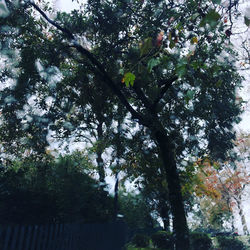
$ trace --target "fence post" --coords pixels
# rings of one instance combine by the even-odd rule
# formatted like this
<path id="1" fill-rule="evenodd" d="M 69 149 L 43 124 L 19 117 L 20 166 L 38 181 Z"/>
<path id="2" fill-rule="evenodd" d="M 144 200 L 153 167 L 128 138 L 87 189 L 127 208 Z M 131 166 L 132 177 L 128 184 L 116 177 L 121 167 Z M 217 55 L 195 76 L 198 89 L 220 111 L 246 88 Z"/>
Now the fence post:
<path id="1" fill-rule="evenodd" d="M 74 249 L 72 248 L 73 242 L 73 237 L 72 224 L 70 229 L 71 229 L 69 232 L 69 243 L 68 250 Z"/>
<path id="2" fill-rule="evenodd" d="M 25 250 L 29 249 L 31 239 L 32 231 L 33 226 L 28 226 L 28 229 L 26 237 L 26 241 L 24 242 L 26 242 L 24 250 L 25 248 Z"/>
<path id="3" fill-rule="evenodd" d="M 37 235 L 38 227 L 36 224 L 33 229 L 33 236 L 31 246 L 31 250 L 36 250 L 35 246 L 36 244 Z"/>
<path id="4" fill-rule="evenodd" d="M 42 249 L 40 250 L 47 250 L 46 245 L 48 244 L 46 244 L 48 240 L 48 236 L 49 230 L 48 231 L 49 226 L 47 224 L 44 228 L 44 231 L 42 241 L 43 245 L 42 243 Z"/>
<path id="5" fill-rule="evenodd" d="M 54 240 L 52 242 L 52 250 L 55 250 L 56 246 L 57 239 L 58 235 L 58 224 L 56 224 L 54 230 Z"/>
<path id="6" fill-rule="evenodd" d="M 11 228 L 9 225 L 8 228 L 7 228 L 5 237 L 4 242 L 4 246 L 3 250 L 8 250 L 8 246 L 11 234 Z"/>
<path id="7" fill-rule="evenodd" d="M 61 250 L 62 248 L 63 234 L 63 224 L 59 224 L 58 235 L 57 239 L 58 237 L 58 239 L 56 243 L 56 245 L 55 250 Z"/>
<path id="8" fill-rule="evenodd" d="M 40 250 L 41 248 L 42 243 L 42 239 L 44 232 L 44 226 L 39 226 L 37 241 L 37 248 L 34 250 Z"/>
<path id="9" fill-rule="evenodd" d="M 53 250 L 52 247 L 53 240 L 54 226 L 52 223 L 49 228 L 49 233 L 48 248 L 46 249 L 50 250 Z"/>
<path id="10" fill-rule="evenodd" d="M 25 230 L 25 226 L 21 226 L 19 233 L 20 231 L 20 237 L 18 243 L 18 250 L 23 250 L 24 235 Z"/>
<path id="11" fill-rule="evenodd" d="M 69 229 L 70 225 L 68 224 L 66 224 L 64 230 L 65 228 L 64 233 L 65 236 L 64 237 L 65 241 L 64 246 L 64 250 L 70 250 L 70 231 Z"/>
<path id="12" fill-rule="evenodd" d="M 18 234 L 19 226 L 15 226 L 13 229 L 13 233 L 11 239 L 11 243 L 10 250 L 16 250 L 16 243 L 18 240 Z"/>

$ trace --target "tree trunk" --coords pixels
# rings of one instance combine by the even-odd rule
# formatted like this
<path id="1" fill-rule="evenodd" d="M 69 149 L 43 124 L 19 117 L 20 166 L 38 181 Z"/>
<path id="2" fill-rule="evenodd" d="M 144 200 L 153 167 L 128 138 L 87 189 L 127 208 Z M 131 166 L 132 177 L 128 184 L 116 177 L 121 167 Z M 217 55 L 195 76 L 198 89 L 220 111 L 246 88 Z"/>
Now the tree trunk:
<path id="1" fill-rule="evenodd" d="M 170 208 L 168 204 L 167 203 L 169 199 L 168 198 L 168 193 L 166 196 L 164 193 L 164 195 L 160 197 L 159 202 L 159 208 L 158 210 L 161 218 L 163 222 L 164 230 L 166 231 L 170 231 Z"/>
<path id="2" fill-rule="evenodd" d="M 118 120 L 117 131 L 116 140 L 117 138 L 116 151 L 116 158 L 117 156 L 116 165 L 117 170 L 116 168 L 115 178 L 116 180 L 114 190 L 115 195 L 114 196 L 114 220 L 117 220 L 118 210 L 119 209 L 118 204 L 118 198 L 119 180 L 120 160 L 121 154 L 122 156 L 121 147 L 121 125 L 122 121 L 119 116 Z M 118 114 L 122 113 L 121 112 L 121 107 L 119 104 L 118 109 Z"/>
<path id="3" fill-rule="evenodd" d="M 163 221 L 163 226 L 165 231 L 170 231 L 170 220 L 169 215 L 163 215 L 165 216 L 161 216 Z"/>
<path id="4" fill-rule="evenodd" d="M 114 218 L 115 222 L 117 220 L 118 210 L 118 191 L 119 181 L 118 174 L 117 172 L 115 176 L 116 180 L 114 190 Z"/>
<path id="5" fill-rule="evenodd" d="M 97 127 L 98 144 L 97 147 L 97 156 L 96 160 L 98 168 L 99 179 L 100 183 L 105 183 L 105 177 L 104 162 L 102 158 L 103 148 L 102 144 L 103 142 L 103 131 L 102 126 L 103 122 L 99 122 L 98 126 Z"/>
<path id="6" fill-rule="evenodd" d="M 240 216 L 243 229 L 243 233 L 244 235 L 248 235 L 249 233 L 245 218 L 244 212 L 243 212 L 241 204 L 241 197 L 240 195 L 239 200 L 237 198 L 236 200 L 239 211 L 239 214 Z"/>
<path id="7" fill-rule="evenodd" d="M 175 146 L 170 141 L 168 136 L 163 132 L 158 130 L 154 133 L 156 141 L 158 145 L 163 163 L 166 170 L 166 177 L 168 185 L 169 195 L 169 199 L 171 207 L 171 211 L 173 216 L 173 225 L 174 235 L 176 242 L 176 250 L 189 250 L 190 248 L 188 227 L 186 219 L 183 201 L 182 199 L 181 188 L 179 177 L 177 170 L 175 154 Z"/>

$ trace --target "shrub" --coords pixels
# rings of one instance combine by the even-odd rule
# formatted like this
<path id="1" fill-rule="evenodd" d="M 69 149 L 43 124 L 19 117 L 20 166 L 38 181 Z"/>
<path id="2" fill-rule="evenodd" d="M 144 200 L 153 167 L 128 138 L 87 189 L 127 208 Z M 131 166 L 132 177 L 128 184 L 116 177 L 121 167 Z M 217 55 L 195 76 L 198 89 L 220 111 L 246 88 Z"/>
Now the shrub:
<path id="1" fill-rule="evenodd" d="M 149 244 L 149 237 L 145 235 L 141 234 L 137 234 L 133 237 L 132 242 L 132 244 L 136 246 L 134 247 L 142 248 L 147 247 Z"/>
<path id="2" fill-rule="evenodd" d="M 201 250 L 199 249 L 205 250 L 209 250 L 212 246 L 212 241 L 208 235 L 205 233 L 193 232 L 190 234 L 190 238 L 192 249 L 195 250 Z"/>
<path id="3" fill-rule="evenodd" d="M 246 249 L 245 245 L 239 240 L 235 238 L 227 237 L 223 236 L 219 236 L 218 238 L 217 236 L 217 240 L 219 244 L 221 250 L 229 250 L 227 249 L 236 250 L 242 250 Z"/>
<path id="4" fill-rule="evenodd" d="M 155 247 L 163 249 L 174 249 L 174 243 L 173 236 L 171 232 L 162 231 L 158 231 L 151 236 L 152 242 L 154 246 Z"/>

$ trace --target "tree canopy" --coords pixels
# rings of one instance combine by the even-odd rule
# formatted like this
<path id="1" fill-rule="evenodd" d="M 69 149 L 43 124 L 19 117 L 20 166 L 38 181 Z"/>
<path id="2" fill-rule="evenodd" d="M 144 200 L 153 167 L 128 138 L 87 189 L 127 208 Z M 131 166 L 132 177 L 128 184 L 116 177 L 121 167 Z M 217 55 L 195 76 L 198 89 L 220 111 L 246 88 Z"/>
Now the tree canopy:
<path id="1" fill-rule="evenodd" d="M 235 66 L 236 55 L 230 45 L 228 27 L 222 20 L 220 1 L 191 1 L 131 0 L 127 1 L 121 0 L 90 0 L 84 7 L 69 14 L 63 13 L 56 13 L 41 1 L 37 5 L 32 1 L 16 4 L 6 1 L 9 14 L 0 20 L 2 27 L 1 33 L 2 53 L 6 65 L 2 65 L 1 80 L 3 85 L 0 102 L 1 108 L 1 144 L 8 154 L 21 153 L 21 149 L 31 148 L 34 152 L 43 153 L 48 144 L 47 137 L 49 131 L 54 130 L 63 138 L 71 135 L 81 139 L 98 134 L 98 128 L 107 132 L 103 149 L 114 142 L 112 138 L 114 128 L 119 121 L 124 136 L 132 140 L 141 140 L 148 149 L 155 149 L 155 156 L 161 161 L 159 167 L 168 187 L 168 196 L 173 217 L 173 225 L 176 239 L 177 249 L 189 249 L 188 232 L 178 172 L 185 170 L 184 160 L 190 155 L 196 157 L 206 154 L 213 159 L 225 159 L 227 150 L 233 147 L 234 132 L 232 130 L 233 124 L 239 122 L 240 104 L 236 100 L 235 90 L 242 83 Z M 133 152 L 134 147 L 124 147 L 124 153 Z M 103 133 L 99 134 L 103 138 Z"/>

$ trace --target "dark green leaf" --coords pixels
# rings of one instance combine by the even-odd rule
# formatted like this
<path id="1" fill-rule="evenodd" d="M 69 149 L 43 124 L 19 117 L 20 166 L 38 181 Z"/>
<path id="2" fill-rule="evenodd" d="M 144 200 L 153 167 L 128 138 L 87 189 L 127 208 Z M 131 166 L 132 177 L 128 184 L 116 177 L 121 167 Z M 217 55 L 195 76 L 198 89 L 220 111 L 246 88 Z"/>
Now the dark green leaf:
<path id="1" fill-rule="evenodd" d="M 216 27 L 218 22 L 220 18 L 220 14 L 213 9 L 211 10 L 207 13 L 207 14 L 202 20 L 200 24 L 200 26 L 206 26 L 204 25 L 208 24 L 213 28 L 215 28 Z"/>
<path id="2" fill-rule="evenodd" d="M 153 58 L 148 61 L 148 67 L 150 73 L 154 67 L 160 64 L 160 59 L 158 58 Z"/>
<path id="3" fill-rule="evenodd" d="M 148 54 L 150 50 L 151 50 L 153 46 L 152 45 L 152 39 L 153 38 L 149 37 L 145 39 L 140 48 L 140 55 L 142 56 Z"/>
<path id="4" fill-rule="evenodd" d="M 250 24 L 250 19 L 249 18 L 245 16 L 244 18 L 244 22 L 249 28 Z"/>

